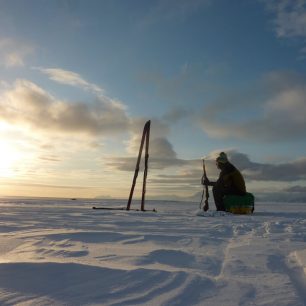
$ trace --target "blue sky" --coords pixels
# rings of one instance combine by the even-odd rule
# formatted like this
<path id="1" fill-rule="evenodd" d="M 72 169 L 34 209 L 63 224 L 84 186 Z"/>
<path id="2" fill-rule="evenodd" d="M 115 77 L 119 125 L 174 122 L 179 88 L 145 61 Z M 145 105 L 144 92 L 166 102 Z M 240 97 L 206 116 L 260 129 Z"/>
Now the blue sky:
<path id="1" fill-rule="evenodd" d="M 258 195 L 267 194 L 295 198 L 304 197 L 306 192 L 306 137 L 304 132 L 306 125 L 306 0 L 269 0 L 215 0 L 89 1 L 16 1 L 0 1 L 0 141 L 1 149 L 0 194 L 78 197 L 127 197 L 131 183 L 143 125 L 146 120 L 152 119 L 152 126 L 148 196 L 152 198 L 197 197 L 201 189 L 199 181 L 202 174 L 201 157 L 207 156 L 209 177 L 214 178 L 218 175 L 213 161 L 217 152 L 226 151 L 245 176 L 248 189 Z"/>

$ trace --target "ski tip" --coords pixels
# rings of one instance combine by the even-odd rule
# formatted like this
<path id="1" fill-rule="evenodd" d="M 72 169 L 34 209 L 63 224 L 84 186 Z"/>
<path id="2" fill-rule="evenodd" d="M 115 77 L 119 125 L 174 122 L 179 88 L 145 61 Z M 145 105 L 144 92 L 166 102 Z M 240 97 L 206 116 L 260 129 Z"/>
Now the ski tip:
<path id="1" fill-rule="evenodd" d="M 157 212 L 157 210 L 155 208 L 151 210 L 138 210 L 136 211 L 150 212 Z"/>

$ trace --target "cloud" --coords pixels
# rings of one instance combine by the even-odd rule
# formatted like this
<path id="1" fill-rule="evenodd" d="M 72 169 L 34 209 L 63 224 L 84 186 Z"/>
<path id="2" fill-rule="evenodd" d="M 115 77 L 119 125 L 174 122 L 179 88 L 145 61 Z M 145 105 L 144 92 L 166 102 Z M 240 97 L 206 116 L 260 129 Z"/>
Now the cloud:
<path id="1" fill-rule="evenodd" d="M 291 72 L 282 72 L 278 71 L 265 75 L 263 79 L 257 84 L 253 84 L 253 87 L 245 90 L 240 90 L 222 96 L 217 100 L 204 107 L 202 113 L 197 115 L 196 118 L 199 124 L 210 137 L 227 138 L 234 138 L 267 142 L 286 142 L 299 139 L 305 139 L 306 119 L 305 115 L 306 111 L 306 81 L 304 76 Z"/>
<path id="2" fill-rule="evenodd" d="M 306 180 L 306 156 L 292 162 L 275 165 L 260 165 L 258 173 L 255 172 L 254 175 L 249 175 L 250 178 L 258 180 L 265 180 L 282 181 L 286 181 L 291 182 L 289 181 Z"/>
<path id="3" fill-rule="evenodd" d="M 276 33 L 278 37 L 291 38 L 297 37 L 304 38 L 306 37 L 306 0 L 259 0 L 264 3 L 267 9 L 275 16 L 273 22 L 275 29 Z"/>
<path id="4" fill-rule="evenodd" d="M 182 159 L 178 159 L 176 153 L 173 148 L 171 143 L 164 137 L 153 137 L 150 141 L 149 148 L 150 168 L 155 169 L 163 169 L 171 167 L 176 167 L 185 165 L 189 162 Z M 112 157 L 107 160 L 107 165 L 118 170 L 125 171 L 135 171 L 136 159 L 138 155 L 140 144 L 140 138 L 137 134 L 137 136 L 132 137 L 128 145 L 128 149 L 131 155 L 133 154 L 133 157 Z M 143 148 L 142 157 L 144 160 L 144 154 L 145 150 Z M 140 166 L 143 167 L 143 161 Z"/>
<path id="5" fill-rule="evenodd" d="M 161 119 L 152 118 L 151 122 L 150 139 L 149 146 L 150 168 L 155 169 L 165 169 L 171 167 L 176 167 L 185 165 L 189 162 L 178 158 L 176 153 L 172 145 L 167 138 L 170 130 L 169 127 L 168 122 Z M 125 171 L 134 171 L 135 169 L 136 159 L 139 153 L 140 146 L 142 135 L 143 127 L 146 120 L 143 118 L 135 118 L 131 120 L 130 139 L 126 143 L 126 149 L 130 156 L 128 157 L 110 157 L 107 162 L 107 165 L 118 170 Z M 144 157 L 145 148 L 143 148 L 142 157 L 143 159 Z M 141 163 L 141 167 L 143 167 L 143 163 Z"/>
<path id="6" fill-rule="evenodd" d="M 15 67 L 24 66 L 25 64 L 25 58 L 34 53 L 34 47 L 29 44 L 22 42 L 20 42 L 11 38 L 0 38 L 0 65 L 3 65 L 7 67 Z"/>
<path id="7" fill-rule="evenodd" d="M 59 156 L 54 155 L 50 154 L 52 155 L 40 156 L 39 158 L 40 160 L 50 162 L 57 162 L 61 161 L 61 158 L 57 157 Z"/>
<path id="8" fill-rule="evenodd" d="M 27 80 L 18 80 L 12 85 L 4 84 L 2 93 L 0 96 L 0 120 L 18 127 L 27 128 L 36 133 L 48 134 L 53 137 L 59 135 L 62 137 L 75 135 L 79 137 L 82 135 L 99 136 L 107 136 L 126 132 L 130 133 L 130 138 L 125 143 L 127 151 L 132 157 L 118 158 L 109 158 L 108 165 L 120 170 L 131 171 L 135 170 L 135 158 L 138 154 L 143 127 L 148 118 L 130 118 L 127 114 L 123 105 L 119 102 L 104 95 L 97 95 L 93 102 L 85 102 L 67 101 L 58 99 L 36 84 Z M 180 119 L 186 112 L 179 110 L 170 113 L 163 119 L 151 118 L 151 124 L 153 127 L 150 134 L 150 141 L 151 167 L 155 169 L 164 169 L 168 167 L 172 167 L 185 165 L 186 161 L 178 158 L 171 144 L 167 138 L 170 130 L 169 125 L 169 120 L 176 121 Z M 64 73 L 56 73 L 52 70 L 50 75 L 58 78 L 61 82 L 75 86 L 84 87 L 88 88 L 89 83 L 83 80 L 80 75 L 65 71 L 59 70 Z M 47 160 L 57 161 L 53 156 L 45 155 Z M 98 142 L 93 146 L 97 147 Z"/>
<path id="9" fill-rule="evenodd" d="M 70 102 L 57 99 L 35 84 L 26 80 L 17 80 L 12 88 L 4 91 L 0 98 L 0 119 L 13 124 L 30 127 L 31 129 L 48 133 L 78 133 L 90 135 L 111 135 L 124 132 L 128 127 L 129 123 L 129 119 L 122 104 L 107 97 L 97 97 L 92 103 L 80 102 Z"/>
<path id="10" fill-rule="evenodd" d="M 285 191 L 289 192 L 298 193 L 305 193 L 306 195 L 306 186 L 302 186 L 297 185 L 290 187 L 285 190 Z"/>
<path id="11" fill-rule="evenodd" d="M 43 188 L 62 189 L 69 189 L 73 190 L 88 189 L 92 188 L 94 187 L 86 186 L 82 186 L 76 185 L 78 186 L 70 185 L 72 186 L 58 185 L 45 184 L 35 183 L 30 183 L 16 182 L 12 182 L 2 181 L 4 182 L 0 182 L 4 185 L 12 186 L 16 188 L 21 187 L 34 187 Z"/>
<path id="12" fill-rule="evenodd" d="M 157 158 L 150 154 L 149 157 L 150 169 L 161 170 L 173 167 L 180 167 L 188 164 L 188 161 L 182 160 L 184 159 L 170 158 L 172 157 L 166 158 L 168 157 L 162 158 Z M 108 166 L 114 169 L 122 171 L 133 171 L 135 170 L 136 162 L 136 158 L 137 156 L 133 157 L 113 157 L 108 159 L 106 163 Z M 140 165 L 140 171 L 142 171 L 144 166 L 143 163 L 143 158 L 142 161 Z"/>
<path id="13" fill-rule="evenodd" d="M 230 161 L 240 169 L 246 178 L 247 180 L 262 181 L 293 182 L 291 181 L 306 180 L 306 157 L 302 157 L 296 160 L 291 161 L 286 163 L 275 164 L 263 163 L 252 162 L 246 154 L 238 152 L 234 150 L 227 151 L 227 153 Z"/>
<path id="14" fill-rule="evenodd" d="M 143 128 L 146 121 L 150 119 L 147 118 L 132 118 L 130 126 L 130 139 L 126 142 L 127 150 L 130 153 L 134 155 L 138 153 L 141 140 L 142 136 Z M 150 143 L 154 142 L 155 143 L 161 143 L 155 139 L 162 139 L 168 135 L 170 130 L 168 123 L 162 120 L 156 118 L 152 118 L 151 120 L 150 139 Z M 164 145 L 168 146 L 167 147 L 168 151 L 172 151 L 169 148 L 170 144 L 165 140 Z"/>
<path id="15" fill-rule="evenodd" d="M 306 179 L 306 157 L 284 163 L 275 164 L 254 162 L 245 154 L 232 149 L 227 150 L 221 149 L 226 152 L 230 160 L 242 173 L 246 181 L 247 189 L 255 194 L 257 201 L 282 201 L 295 202 L 305 200 L 306 188 L 303 184 Z M 157 158 L 156 153 L 150 152 L 149 163 L 149 171 L 147 187 L 152 194 L 149 198 L 154 198 L 154 193 L 159 194 L 159 198 L 168 199 L 176 199 L 192 201 L 200 201 L 203 187 L 200 182 L 203 173 L 201 160 L 187 160 L 177 158 L 175 153 L 168 161 L 166 158 Z M 136 156 L 128 158 L 118 158 L 109 160 L 107 164 L 113 168 L 120 171 L 129 171 L 133 172 L 135 170 Z M 210 152 L 206 159 L 206 170 L 209 178 L 213 181 L 217 179 L 220 171 L 216 168 L 215 161 L 216 156 L 221 150 Z M 292 182 L 301 184 L 291 187 L 287 186 Z"/>
<path id="16" fill-rule="evenodd" d="M 86 90 L 93 92 L 97 94 L 101 94 L 105 92 L 104 91 L 103 89 L 97 85 L 90 83 L 85 80 L 77 73 L 70 71 L 58 68 L 39 68 L 37 67 L 33 69 L 35 69 L 45 74 L 52 80 L 59 83 L 76 87 L 79 87 Z"/>
<path id="17" fill-rule="evenodd" d="M 169 147 L 169 143 L 165 144 L 162 142 L 157 145 L 153 141 L 149 159 L 149 169 L 156 170 L 162 170 L 172 168 L 177 169 L 177 171 L 166 173 L 159 172 L 159 174 L 155 171 L 152 182 L 156 183 L 194 185 L 199 186 L 201 177 L 203 176 L 202 164 L 200 160 L 190 160 L 178 158 L 170 145 L 170 152 L 164 149 Z M 289 162 L 276 164 L 270 163 L 260 163 L 251 161 L 248 155 L 237 151 L 233 149 L 225 150 L 231 162 L 241 171 L 248 182 L 252 181 L 289 182 L 294 182 L 306 179 L 306 156 Z M 110 167 L 123 171 L 135 171 L 136 156 L 133 157 L 123 158 L 119 157 L 115 158 L 110 158 L 107 163 Z M 218 150 L 210 153 L 206 158 L 206 170 L 210 179 L 215 180 L 219 175 L 219 171 L 215 164 L 216 155 L 222 150 Z M 166 151 L 167 155 L 163 155 Z"/>
<path id="18" fill-rule="evenodd" d="M 189 164 L 189 161 L 179 159 L 171 143 L 167 138 L 170 130 L 169 126 L 170 124 L 168 120 L 153 118 L 151 120 L 150 141 L 149 146 L 150 164 L 150 168 L 155 169 L 165 169 L 171 167 L 177 167 Z M 143 118 L 132 118 L 130 126 L 130 139 L 125 143 L 127 152 L 131 157 L 110 157 L 107 162 L 108 166 L 124 171 L 134 171 L 135 169 L 136 157 L 138 156 L 139 152 L 142 135 L 143 127 L 146 120 Z M 142 156 L 144 157 L 145 148 L 143 148 Z"/>
<path id="19" fill-rule="evenodd" d="M 178 156 L 176 156 L 176 152 L 174 151 L 172 146 L 170 142 L 165 138 L 159 137 L 161 138 L 156 138 L 151 141 L 151 154 L 159 157 L 160 158 L 170 158 L 174 159 Z"/>
<path id="20" fill-rule="evenodd" d="M 195 164 L 193 169 L 187 169 L 189 170 L 183 169 L 175 174 L 160 174 L 155 178 L 151 179 L 151 181 L 157 184 L 163 185 L 164 184 L 176 186 L 178 186 L 179 189 L 182 184 L 186 185 L 193 186 L 196 188 L 199 186 L 201 179 L 203 173 L 200 167 L 197 168 Z"/>

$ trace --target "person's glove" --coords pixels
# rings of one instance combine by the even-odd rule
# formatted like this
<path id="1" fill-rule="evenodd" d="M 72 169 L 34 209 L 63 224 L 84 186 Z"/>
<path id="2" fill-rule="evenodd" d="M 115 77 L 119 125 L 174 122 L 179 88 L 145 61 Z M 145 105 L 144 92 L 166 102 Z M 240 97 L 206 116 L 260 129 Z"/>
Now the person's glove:
<path id="1" fill-rule="evenodd" d="M 204 178 L 204 176 L 201 181 L 202 185 L 209 185 L 210 183 L 209 179 L 208 178 Z"/>

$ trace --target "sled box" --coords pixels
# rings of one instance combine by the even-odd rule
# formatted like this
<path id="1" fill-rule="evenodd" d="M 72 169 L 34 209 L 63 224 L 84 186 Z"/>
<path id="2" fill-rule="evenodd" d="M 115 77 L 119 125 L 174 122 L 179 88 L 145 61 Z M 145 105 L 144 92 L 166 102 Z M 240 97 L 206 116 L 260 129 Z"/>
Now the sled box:
<path id="1" fill-rule="evenodd" d="M 225 195 L 223 199 L 226 211 L 235 214 L 249 214 L 253 213 L 254 209 L 254 205 L 255 199 L 253 194 L 247 192 L 246 194 L 242 196 L 236 195 Z"/>

